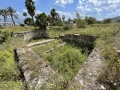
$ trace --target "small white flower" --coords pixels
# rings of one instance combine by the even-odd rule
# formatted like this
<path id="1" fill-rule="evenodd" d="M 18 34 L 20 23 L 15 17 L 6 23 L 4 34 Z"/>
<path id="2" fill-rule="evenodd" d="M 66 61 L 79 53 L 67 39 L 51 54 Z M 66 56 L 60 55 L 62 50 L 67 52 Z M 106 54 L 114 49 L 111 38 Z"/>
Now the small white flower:
<path id="1" fill-rule="evenodd" d="M 113 84 L 116 85 L 116 83 Z"/>
<path id="2" fill-rule="evenodd" d="M 101 90 L 106 90 L 106 89 L 102 84 L 101 86 Z"/>

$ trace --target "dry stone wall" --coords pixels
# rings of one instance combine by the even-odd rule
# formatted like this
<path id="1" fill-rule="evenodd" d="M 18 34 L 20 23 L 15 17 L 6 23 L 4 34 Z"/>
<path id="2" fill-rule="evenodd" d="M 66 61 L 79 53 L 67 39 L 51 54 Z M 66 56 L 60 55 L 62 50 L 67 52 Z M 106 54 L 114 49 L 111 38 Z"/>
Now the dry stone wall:
<path id="1" fill-rule="evenodd" d="M 26 31 L 18 33 L 15 33 L 14 36 L 18 36 L 22 38 L 26 41 L 32 40 L 32 39 L 45 38 L 49 38 L 49 34 L 47 30 L 34 30 L 30 31 Z"/>
<path id="2" fill-rule="evenodd" d="M 18 59 L 18 64 L 21 69 L 23 73 L 23 77 L 24 76 L 27 87 L 31 88 L 33 90 L 40 90 L 40 89 L 44 84 L 48 87 L 52 86 L 51 85 L 51 83 L 55 83 L 57 81 L 61 80 L 62 76 L 61 78 L 49 65 L 44 62 L 45 61 L 38 56 L 40 55 L 38 55 L 30 48 L 23 48 L 19 49 L 16 49 L 15 51 L 17 55 Z"/>
<path id="3" fill-rule="evenodd" d="M 94 42 L 98 37 L 96 36 L 87 35 L 77 34 L 65 34 L 67 35 L 62 35 L 58 37 L 64 40 L 64 41 L 73 42 L 80 44 L 82 43 L 87 44 L 93 44 Z"/>

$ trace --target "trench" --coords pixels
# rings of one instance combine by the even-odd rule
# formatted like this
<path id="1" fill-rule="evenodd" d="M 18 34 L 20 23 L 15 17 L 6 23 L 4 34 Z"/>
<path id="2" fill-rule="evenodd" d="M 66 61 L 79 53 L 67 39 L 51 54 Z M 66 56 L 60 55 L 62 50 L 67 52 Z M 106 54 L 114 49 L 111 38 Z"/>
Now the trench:
<path id="1" fill-rule="evenodd" d="M 26 82 L 25 79 L 24 73 L 20 66 L 18 65 L 19 61 L 19 58 L 17 57 L 19 57 L 16 51 L 16 49 L 14 49 L 14 57 L 16 64 L 17 62 L 18 69 L 20 73 L 19 78 L 20 81 L 21 79 L 24 87 L 24 90 L 29 90 Z"/>

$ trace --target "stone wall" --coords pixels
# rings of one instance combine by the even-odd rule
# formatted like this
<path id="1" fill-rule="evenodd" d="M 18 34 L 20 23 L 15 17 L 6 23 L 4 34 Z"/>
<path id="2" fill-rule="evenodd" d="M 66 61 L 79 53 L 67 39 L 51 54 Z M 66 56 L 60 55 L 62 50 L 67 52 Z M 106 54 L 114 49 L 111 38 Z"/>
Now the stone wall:
<path id="1" fill-rule="evenodd" d="M 65 34 L 67 35 L 63 35 L 59 36 L 59 38 L 66 42 L 70 43 L 74 43 L 75 44 L 79 47 L 83 48 L 83 53 L 86 49 L 86 48 L 90 51 L 89 53 L 89 55 L 92 50 L 93 50 L 94 46 L 94 44 L 95 40 L 99 37 L 90 35 L 74 34 Z M 84 49 L 85 49 L 85 50 L 84 51 Z"/>
<path id="2" fill-rule="evenodd" d="M 22 38 L 26 41 L 32 40 L 32 39 L 45 38 L 49 38 L 49 34 L 47 30 L 34 30 L 30 31 L 26 31 L 18 33 L 15 33 L 14 36 L 18 36 Z"/>
<path id="3" fill-rule="evenodd" d="M 73 42 L 80 44 L 80 43 L 89 44 L 93 44 L 94 42 L 98 37 L 89 35 L 75 34 L 65 34 L 67 35 L 62 35 L 58 37 L 64 40 L 64 41 Z"/>
<path id="4" fill-rule="evenodd" d="M 62 79 L 62 77 L 57 74 L 56 71 L 55 71 L 46 63 L 45 62 L 42 58 L 38 57 L 40 56 L 36 54 L 38 53 L 36 53 L 30 48 L 18 48 L 20 49 L 15 49 L 16 56 L 18 60 L 18 65 L 21 69 L 23 75 L 22 76 L 24 77 L 24 81 L 26 85 L 27 89 L 25 90 L 28 90 L 28 88 L 31 88 L 31 90 L 41 90 L 39 89 L 43 86 L 41 85 L 46 85 L 46 87 L 50 87 L 51 85 L 52 84 L 57 82 L 55 81 L 61 81 Z"/>

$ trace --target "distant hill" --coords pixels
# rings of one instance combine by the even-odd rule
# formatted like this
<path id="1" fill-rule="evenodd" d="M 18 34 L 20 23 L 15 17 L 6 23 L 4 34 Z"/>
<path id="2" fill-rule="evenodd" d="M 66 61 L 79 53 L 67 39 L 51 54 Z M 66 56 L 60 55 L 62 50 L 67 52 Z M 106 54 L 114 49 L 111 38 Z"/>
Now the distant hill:
<path id="1" fill-rule="evenodd" d="M 119 21 L 120 20 L 120 16 L 116 16 L 118 17 L 111 18 L 113 22 Z"/>

